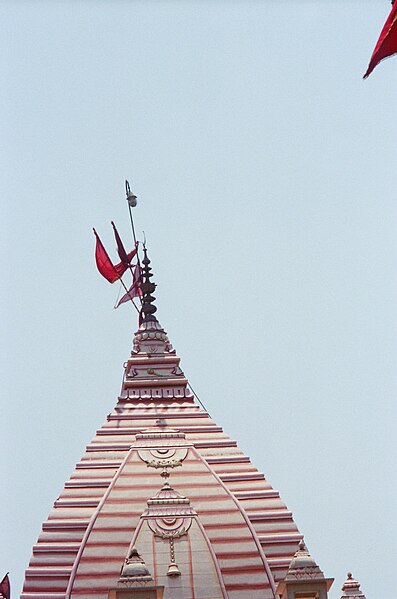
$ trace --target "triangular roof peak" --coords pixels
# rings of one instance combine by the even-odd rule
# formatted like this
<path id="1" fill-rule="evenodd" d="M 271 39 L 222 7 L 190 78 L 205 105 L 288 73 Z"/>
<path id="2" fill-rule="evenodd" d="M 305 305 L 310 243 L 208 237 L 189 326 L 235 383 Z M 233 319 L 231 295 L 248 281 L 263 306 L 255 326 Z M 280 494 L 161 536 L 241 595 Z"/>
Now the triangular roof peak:
<path id="1" fill-rule="evenodd" d="M 299 542 L 299 547 L 292 560 L 285 580 L 287 581 L 309 579 L 311 580 L 316 579 L 324 580 L 325 578 L 322 571 L 312 556 L 311 556 L 303 539 Z"/>
<path id="2" fill-rule="evenodd" d="M 350 571 L 347 575 L 347 579 L 343 585 L 342 588 L 343 593 L 342 594 L 341 599 L 366 599 L 364 594 L 360 590 L 360 584 L 353 576 Z"/>
<path id="3" fill-rule="evenodd" d="M 306 596 L 306 591 L 308 597 L 316 596 L 320 599 L 326 599 L 328 591 L 333 583 L 333 579 L 326 578 L 314 559 L 310 554 L 303 539 L 299 543 L 298 549 L 295 553 L 290 563 L 286 577 L 279 583 L 275 593 L 284 599 L 294 596 Z"/>
<path id="4" fill-rule="evenodd" d="M 147 567 L 145 562 L 139 553 L 135 546 L 133 546 L 126 557 L 117 586 L 133 586 L 134 584 L 143 585 L 144 583 L 153 582 L 153 579 Z"/>
<path id="5" fill-rule="evenodd" d="M 52 599 L 59 598 L 116 599 L 123 596 L 143 596 L 148 590 L 176 599 L 184 597 L 227 599 L 275 599 L 277 584 L 288 576 L 313 574 L 310 583 L 304 580 L 303 587 L 321 591 L 318 599 L 326 599 L 328 581 L 303 544 L 297 551 L 301 535 L 279 494 L 236 444 L 196 401 L 166 332 L 157 319 L 150 261 L 144 246 L 142 300 L 139 327 L 134 336 L 133 349 L 125 364 L 121 392 L 113 409 L 88 445 L 63 491 L 57 498 L 36 545 L 27 571 L 22 599 Z M 136 204 L 136 198 L 127 187 L 127 201 Z M 294 580 L 291 586 L 298 587 L 302 582 Z M 160 481 L 171 477 L 172 483 Z"/>

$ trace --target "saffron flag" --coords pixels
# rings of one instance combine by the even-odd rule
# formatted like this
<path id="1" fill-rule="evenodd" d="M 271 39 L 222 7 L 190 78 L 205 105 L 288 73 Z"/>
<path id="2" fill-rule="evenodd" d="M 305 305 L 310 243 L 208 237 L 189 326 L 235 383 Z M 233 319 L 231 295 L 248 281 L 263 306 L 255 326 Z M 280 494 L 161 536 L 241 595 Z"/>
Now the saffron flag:
<path id="1" fill-rule="evenodd" d="M 127 293 L 122 296 L 115 306 L 116 309 L 122 304 L 136 297 L 142 297 L 142 291 L 141 287 L 142 281 L 142 276 L 141 269 L 139 264 L 137 264 L 134 271 L 133 280 L 132 284 L 130 288 Z"/>
<path id="2" fill-rule="evenodd" d="M 116 242 L 117 246 L 118 254 L 122 263 L 128 267 L 130 263 L 132 258 L 136 255 L 137 251 L 136 246 L 133 251 L 128 254 L 125 249 L 120 237 L 115 225 L 113 221 L 111 223 L 113 228 Z"/>
<path id="3" fill-rule="evenodd" d="M 377 65 L 384 59 L 391 56 L 397 52 L 397 2 L 394 2 L 390 13 L 381 32 L 370 60 L 369 66 L 363 78 L 367 78 Z"/>
<path id="4" fill-rule="evenodd" d="M 97 267 L 101 275 L 111 283 L 112 283 L 121 278 L 128 267 L 128 263 L 126 265 L 122 262 L 114 265 L 110 259 L 95 229 L 93 229 L 96 239 L 96 245 L 95 256 Z M 136 249 L 126 255 L 129 262 L 136 253 Z"/>
<path id="5" fill-rule="evenodd" d="M 0 592 L 4 598 L 5 599 L 10 599 L 10 584 L 9 580 L 8 573 L 4 576 L 3 580 L 0 583 Z"/>

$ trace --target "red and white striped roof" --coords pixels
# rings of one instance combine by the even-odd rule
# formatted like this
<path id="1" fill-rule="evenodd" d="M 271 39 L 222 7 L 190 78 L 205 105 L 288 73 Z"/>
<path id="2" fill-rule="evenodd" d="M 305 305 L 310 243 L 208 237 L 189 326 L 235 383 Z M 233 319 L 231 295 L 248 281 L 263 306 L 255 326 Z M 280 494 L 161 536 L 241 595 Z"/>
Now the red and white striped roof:
<path id="1" fill-rule="evenodd" d="M 347 579 L 343 585 L 342 590 L 342 594 L 341 599 L 366 599 L 364 593 L 360 589 L 360 584 L 353 576 L 350 572 L 347 575 Z"/>
<path id="2" fill-rule="evenodd" d="M 121 393 L 113 410 L 86 449 L 44 524 L 27 569 L 21 599 L 107 599 L 109 589 L 116 586 L 126 557 L 134 545 L 146 563 L 155 584 L 164 586 L 164 599 L 217 599 L 226 598 L 272 599 L 278 581 L 284 578 L 302 537 L 279 494 L 243 453 L 195 400 L 164 330 L 154 318 L 143 323 L 135 335 L 132 354 L 126 363 Z M 169 533 L 162 531 L 168 526 L 181 526 L 174 540 L 175 560 L 181 573 L 179 577 L 166 577 L 169 558 Z M 161 474 L 167 478 L 173 492 L 162 489 L 164 483 Z"/>

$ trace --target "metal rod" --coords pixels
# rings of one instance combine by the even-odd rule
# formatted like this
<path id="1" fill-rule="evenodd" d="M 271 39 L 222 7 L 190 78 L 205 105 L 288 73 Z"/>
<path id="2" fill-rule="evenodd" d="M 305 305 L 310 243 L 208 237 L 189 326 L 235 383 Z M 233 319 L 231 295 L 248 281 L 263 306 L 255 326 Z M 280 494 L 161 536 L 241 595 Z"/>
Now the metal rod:
<path id="1" fill-rule="evenodd" d="M 132 194 L 128 180 L 126 180 L 125 185 L 127 200 L 129 211 L 130 220 L 132 232 L 134 244 L 135 244 L 137 261 L 139 268 L 141 268 L 140 263 L 137 240 L 136 237 L 133 217 L 132 212 L 132 206 L 136 205 L 136 197 Z M 132 276 L 132 280 L 134 281 L 134 274 L 132 270 L 131 265 L 129 265 Z M 141 296 L 138 295 L 141 306 L 143 304 Z M 134 302 L 133 302 L 139 314 L 142 312 L 136 307 Z M 131 205 L 130 201 L 132 201 L 132 205 Z"/>
<path id="2" fill-rule="evenodd" d="M 134 298 L 129 298 L 137 312 L 140 313 L 140 311 L 138 307 L 136 305 L 133 299 Z M 128 295 L 129 291 L 124 283 L 124 282 L 120 276 L 120 279 L 119 279 L 125 290 Z"/>
<path id="3" fill-rule="evenodd" d="M 141 269 L 138 247 L 135 232 L 134 224 L 132 214 L 132 209 L 130 205 L 128 205 L 129 207 L 130 218 L 133 236 L 136 250 L 136 253 L 137 263 L 140 269 Z M 143 303 L 142 299 L 142 296 L 138 296 L 141 307 Z M 132 276 L 134 281 L 134 275 L 132 269 L 131 270 Z"/>
<path id="4" fill-rule="evenodd" d="M 134 225 L 132 213 L 132 209 L 130 205 L 128 205 L 129 209 L 130 219 L 133 236 L 133 239 L 136 246 L 137 241 L 136 238 Z"/>
<path id="5" fill-rule="evenodd" d="M 131 211 L 132 206 L 136 206 L 136 201 L 137 199 L 135 195 L 131 192 L 130 185 L 128 181 L 129 180 L 125 180 L 125 188 L 127 201 L 129 209 L 130 219 L 133 236 L 133 239 L 136 246 L 136 238 L 134 225 L 132 213 L 132 209 Z"/>
<path id="6" fill-rule="evenodd" d="M 198 401 L 204 410 L 210 415 L 209 412 L 198 396 L 195 392 L 190 383 L 189 381 L 189 385 L 190 389 L 195 397 Z"/>

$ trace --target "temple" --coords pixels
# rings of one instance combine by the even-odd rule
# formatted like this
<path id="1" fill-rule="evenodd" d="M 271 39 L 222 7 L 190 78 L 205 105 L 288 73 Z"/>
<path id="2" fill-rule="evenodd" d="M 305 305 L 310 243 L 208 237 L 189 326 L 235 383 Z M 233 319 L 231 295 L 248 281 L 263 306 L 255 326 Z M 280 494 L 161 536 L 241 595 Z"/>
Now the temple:
<path id="1" fill-rule="evenodd" d="M 45 522 L 26 571 L 22 599 L 273 599 L 326 599 L 332 580 L 326 577 L 310 555 L 290 512 L 265 477 L 196 400 L 167 334 L 155 316 L 156 310 L 150 263 L 145 250 L 141 323 L 134 336 L 132 353 L 125 363 L 121 391 L 114 408 L 89 444 Z M 349 577 L 343 588 L 343 599 L 355 597 L 364 599 L 355 580 Z"/>

